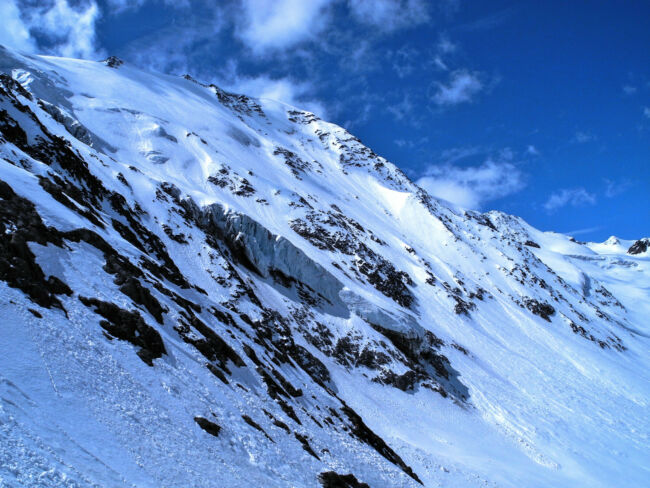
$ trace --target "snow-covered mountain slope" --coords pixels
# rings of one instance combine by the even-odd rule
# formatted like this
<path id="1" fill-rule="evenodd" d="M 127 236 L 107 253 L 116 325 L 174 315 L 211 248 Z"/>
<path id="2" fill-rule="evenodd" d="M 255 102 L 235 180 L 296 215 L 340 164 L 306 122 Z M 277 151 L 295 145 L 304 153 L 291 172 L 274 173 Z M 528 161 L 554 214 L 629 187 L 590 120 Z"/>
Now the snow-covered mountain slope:
<path id="1" fill-rule="evenodd" d="M 231 94 L 193 80 L 143 73 L 113 58 L 102 63 L 21 55 L 2 48 L 0 58 L 0 482 L 3 486 L 282 487 L 495 486 L 504 487 L 647 486 L 650 466 L 649 414 L 650 255 L 643 241 L 583 245 L 564 235 L 540 232 L 518 218 L 496 212 L 480 213 L 452 208 L 430 196 L 348 132 L 313 115 L 279 103 Z"/>

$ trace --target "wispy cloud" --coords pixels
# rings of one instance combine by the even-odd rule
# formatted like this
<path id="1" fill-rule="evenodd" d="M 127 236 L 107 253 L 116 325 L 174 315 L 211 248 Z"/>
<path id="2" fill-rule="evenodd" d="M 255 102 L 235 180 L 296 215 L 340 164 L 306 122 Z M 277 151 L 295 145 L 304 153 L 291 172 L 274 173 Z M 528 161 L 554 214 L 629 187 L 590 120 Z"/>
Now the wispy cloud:
<path id="1" fill-rule="evenodd" d="M 400 78 L 405 78 L 414 74 L 421 78 L 423 71 L 434 68 L 438 71 L 449 71 L 453 55 L 459 50 L 458 45 L 450 40 L 448 36 L 443 33 L 439 37 L 437 42 L 432 46 L 418 46 L 405 45 L 395 50 L 389 50 L 386 54 L 386 58 L 390 63 L 396 75 Z"/>
<path id="2" fill-rule="evenodd" d="M 587 234 L 601 230 L 604 227 L 600 226 L 593 226 L 595 227 L 582 228 L 565 232 L 563 233 L 572 236 L 582 235 Z"/>
<path id="3" fill-rule="evenodd" d="M 596 196 L 585 189 L 581 187 L 577 188 L 567 189 L 561 189 L 551 194 L 543 206 L 549 212 L 553 212 L 565 206 L 577 206 L 594 205 L 596 202 Z"/>
<path id="4" fill-rule="evenodd" d="M 348 5 L 352 14 L 359 22 L 372 25 L 375 27 L 384 31 L 391 31 L 424 23 L 430 19 L 429 6 L 427 0 L 348 0 Z"/>
<path id="5" fill-rule="evenodd" d="M 528 145 L 526 149 L 526 153 L 532 156 L 539 156 L 540 154 L 539 150 L 533 145 Z"/>
<path id="6" fill-rule="evenodd" d="M 435 82 L 436 88 L 432 98 L 435 103 L 442 106 L 448 106 L 457 105 L 463 103 L 471 102 L 476 95 L 485 87 L 481 79 L 479 73 L 469 71 L 464 69 L 456 70 L 451 73 L 446 83 Z"/>
<path id="7" fill-rule="evenodd" d="M 425 136 L 415 139 L 410 139 L 398 138 L 393 141 L 395 145 L 401 148 L 408 148 L 410 149 L 427 144 L 430 140 L 428 136 Z"/>
<path id="8" fill-rule="evenodd" d="M 450 165 L 473 156 L 484 154 L 488 151 L 480 147 L 476 146 L 467 146 L 465 147 L 457 147 L 446 149 L 442 151 L 440 156 L 440 160 L 442 164 Z"/>
<path id="9" fill-rule="evenodd" d="M 647 106 L 643 108 L 643 113 L 645 117 L 650 118 L 650 107 L 647 107 Z"/>
<path id="10" fill-rule="evenodd" d="M 592 141 L 596 139 L 596 136 L 589 132 L 581 131 L 577 131 L 572 139 L 572 142 L 580 144 L 583 144 Z"/>
<path id="11" fill-rule="evenodd" d="M 435 53 L 433 57 L 433 64 L 439 69 L 445 71 L 449 71 L 449 61 L 446 59 L 458 50 L 457 44 L 453 43 L 446 34 L 441 34 L 435 47 Z"/>
<path id="12" fill-rule="evenodd" d="M 387 56 L 391 62 L 393 69 L 399 78 L 404 78 L 412 74 L 416 69 L 418 61 L 421 57 L 421 53 L 416 49 L 408 46 L 404 46 L 399 49 L 394 51 L 390 51 Z"/>
<path id="13" fill-rule="evenodd" d="M 457 27 L 457 30 L 464 31 L 483 31 L 492 29 L 502 24 L 517 12 L 518 7 L 510 7 L 461 25 Z"/>
<path id="14" fill-rule="evenodd" d="M 507 151 L 498 156 L 490 157 L 479 165 L 464 167 L 453 166 L 447 163 L 429 167 L 417 183 L 432 195 L 450 202 L 464 208 L 480 209 L 488 202 L 516 193 L 525 187 L 525 178 L 518 166 L 511 162 L 512 156 L 511 152 Z"/>
<path id="15" fill-rule="evenodd" d="M 446 34 L 441 34 L 436 45 L 436 49 L 439 54 L 449 54 L 455 52 L 457 49 L 457 45 L 450 40 Z"/>
<path id="16" fill-rule="evenodd" d="M 414 113 L 415 107 L 408 93 L 405 94 L 400 102 L 390 105 L 386 107 L 387 111 L 391 113 L 394 116 L 396 120 L 401 121 L 405 120 L 408 116 Z"/>
<path id="17" fill-rule="evenodd" d="M 637 91 L 637 87 L 633 85 L 627 84 L 622 86 L 622 90 L 625 95 L 632 95 L 636 93 Z"/>
<path id="18" fill-rule="evenodd" d="M 136 10 L 142 7 L 146 4 L 155 2 L 164 4 L 167 6 L 181 9 L 190 7 L 190 0 L 107 0 L 105 2 L 107 9 L 110 13 L 118 14 L 123 12 Z"/>
<path id="19" fill-rule="evenodd" d="M 612 198 L 619 195 L 623 193 L 632 186 L 631 182 L 628 180 L 612 181 L 614 180 L 604 179 L 606 186 L 604 194 L 608 198 Z"/>

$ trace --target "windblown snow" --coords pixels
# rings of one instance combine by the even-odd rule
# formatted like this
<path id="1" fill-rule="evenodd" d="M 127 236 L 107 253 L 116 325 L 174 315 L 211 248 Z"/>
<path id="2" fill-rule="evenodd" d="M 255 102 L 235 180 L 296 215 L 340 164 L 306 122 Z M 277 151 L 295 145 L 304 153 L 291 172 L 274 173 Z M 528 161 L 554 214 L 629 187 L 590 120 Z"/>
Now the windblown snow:
<path id="1" fill-rule="evenodd" d="M 650 478 L 650 239 L 582 243 L 562 234 L 538 231 L 516 217 L 497 212 L 464 211 L 436 200 L 344 129 L 288 105 L 234 94 L 192 80 L 142 72 L 112 57 L 103 62 L 22 55 L 0 47 L 0 485 L 10 487 L 252 487 L 436 487 L 643 487 Z"/>

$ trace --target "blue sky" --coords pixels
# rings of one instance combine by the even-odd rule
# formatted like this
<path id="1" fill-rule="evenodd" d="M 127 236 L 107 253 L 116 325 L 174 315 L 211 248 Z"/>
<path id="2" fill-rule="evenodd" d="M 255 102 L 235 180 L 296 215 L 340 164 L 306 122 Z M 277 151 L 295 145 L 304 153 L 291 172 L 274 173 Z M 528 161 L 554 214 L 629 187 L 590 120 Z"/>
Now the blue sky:
<path id="1" fill-rule="evenodd" d="M 96 59 L 114 54 L 143 68 L 177 74 L 189 73 L 198 79 L 252 95 L 274 98 L 308 109 L 351 130 L 369 146 L 405 170 L 408 175 L 436 195 L 466 207 L 482 210 L 496 209 L 519 215 L 540 229 L 567 232 L 582 240 L 603 240 L 612 234 L 629 239 L 650 235 L 650 4 L 643 0 L 519 2 L 471 0 L 226 0 L 222 1 L 162 0 L 1 0 L 0 42 L 26 51 Z"/>

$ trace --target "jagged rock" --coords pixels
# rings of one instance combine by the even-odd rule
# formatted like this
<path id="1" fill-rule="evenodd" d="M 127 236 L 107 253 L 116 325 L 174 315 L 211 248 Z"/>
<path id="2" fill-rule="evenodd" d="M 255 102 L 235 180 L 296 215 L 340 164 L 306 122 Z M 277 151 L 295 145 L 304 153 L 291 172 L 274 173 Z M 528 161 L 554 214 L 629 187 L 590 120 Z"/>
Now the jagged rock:
<path id="1" fill-rule="evenodd" d="M 242 415 L 242 419 L 249 425 L 264 434 L 264 435 L 269 441 L 274 442 L 275 442 L 266 432 L 263 428 L 250 417 L 247 415 Z"/>
<path id="2" fill-rule="evenodd" d="M 640 239 L 634 242 L 630 247 L 627 252 L 632 255 L 637 255 L 643 253 L 645 253 L 650 245 L 650 238 L 643 238 L 645 239 Z"/>
<path id="3" fill-rule="evenodd" d="M 368 484 L 359 482 L 355 476 L 351 474 L 341 475 L 333 471 L 327 471 L 319 474 L 318 478 L 323 488 L 370 488 Z"/>
<path id="4" fill-rule="evenodd" d="M 119 339 L 127 341 L 136 346 L 140 347 L 137 353 L 140 358 L 149 366 L 153 366 L 153 359 L 159 358 L 166 353 L 163 341 L 159 333 L 145 322 L 138 312 L 129 311 L 122 309 L 116 305 L 111 303 L 92 298 L 88 298 L 80 296 L 79 300 L 88 307 L 93 307 L 95 312 L 107 320 L 100 321 L 100 326 L 113 336 Z"/>
<path id="5" fill-rule="evenodd" d="M 55 229 L 44 225 L 33 204 L 27 200 L 18 196 L 6 182 L 0 180 L 0 279 L 12 287 L 20 289 L 28 295 L 32 301 L 46 308 L 56 307 L 63 310 L 63 306 L 56 295 L 71 295 L 70 287 L 52 275 L 47 279 L 29 247 L 28 242 L 34 242 L 44 245 L 51 243 L 61 247 L 63 243 L 60 233 Z"/>
<path id="6" fill-rule="evenodd" d="M 526 297 L 524 300 L 525 305 L 532 313 L 541 317 L 546 321 L 551 322 L 550 317 L 555 314 L 555 309 L 550 304 L 538 301 L 538 300 Z"/>
<path id="7" fill-rule="evenodd" d="M 365 424 L 360 416 L 352 409 L 345 404 L 341 410 L 347 417 L 350 422 L 351 431 L 351 435 L 373 447 L 378 453 L 391 462 L 399 467 L 408 475 L 420 484 L 422 483 L 418 476 L 413 471 L 390 447 Z"/>
<path id="8" fill-rule="evenodd" d="M 194 417 L 194 421 L 199 425 L 199 427 L 211 435 L 217 437 L 221 431 L 221 427 L 217 424 L 203 417 L 198 416 Z"/>
<path id="9" fill-rule="evenodd" d="M 315 458 L 320 461 L 320 457 L 315 453 L 308 440 L 307 437 L 304 436 L 296 432 L 295 431 L 294 435 L 296 439 L 300 442 L 304 450 L 309 453 L 309 454 Z"/>
<path id="10" fill-rule="evenodd" d="M 102 62 L 107 66 L 111 68 L 117 68 L 122 65 L 124 61 L 115 56 L 111 56 L 106 59 Z"/>

